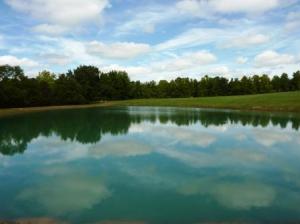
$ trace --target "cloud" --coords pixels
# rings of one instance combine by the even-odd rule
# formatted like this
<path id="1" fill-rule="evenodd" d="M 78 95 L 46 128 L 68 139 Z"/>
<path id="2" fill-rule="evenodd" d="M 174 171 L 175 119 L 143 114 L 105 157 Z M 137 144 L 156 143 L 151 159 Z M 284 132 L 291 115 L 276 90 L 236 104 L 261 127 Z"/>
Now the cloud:
<path id="1" fill-rule="evenodd" d="M 205 12 L 206 9 L 210 14 L 217 13 L 226 13 L 224 14 L 233 13 L 260 13 L 271 10 L 279 6 L 279 0 L 266 0 L 262 2 L 261 0 L 245 0 L 241 1 L 231 0 L 212 0 L 208 1 L 202 0 L 182 0 L 177 3 L 179 10 L 184 11 L 191 14 L 195 16 L 198 16 Z"/>
<path id="2" fill-rule="evenodd" d="M 4 38 L 0 33 L 0 48 L 1 50 L 4 46 L 4 40 L 3 42 Z"/>
<path id="3" fill-rule="evenodd" d="M 149 45 L 147 44 L 138 43 L 130 42 L 118 42 L 110 44 L 105 44 L 101 42 L 95 41 L 91 41 L 93 42 L 88 43 L 86 47 L 88 53 L 110 58 L 123 59 L 127 59 L 134 58 L 138 56 L 146 53 L 150 51 L 151 49 Z"/>
<path id="4" fill-rule="evenodd" d="M 271 39 L 269 37 L 263 34 L 252 34 L 246 33 L 240 36 L 234 37 L 228 40 L 228 43 L 224 46 L 227 47 L 234 47 L 243 48 L 258 45 L 266 43 Z"/>
<path id="5" fill-rule="evenodd" d="M 191 0 L 184 0 L 176 3 L 176 9 L 177 9 L 179 13 L 184 14 L 187 16 L 193 16 L 203 18 L 209 18 L 213 14 L 212 9 L 212 7 L 208 3 L 207 1 Z"/>
<path id="6" fill-rule="evenodd" d="M 133 141 L 119 141 L 115 142 L 110 142 L 97 144 L 93 146 L 90 147 L 88 152 L 92 157 L 101 158 L 108 156 L 127 157 L 139 156 L 148 154 L 152 151 L 150 147 L 144 144 Z"/>
<path id="7" fill-rule="evenodd" d="M 140 80 L 140 82 L 142 78 L 146 78 L 145 75 L 148 75 L 152 73 L 151 68 L 144 66 L 123 66 L 116 64 L 109 64 L 111 65 L 103 66 L 102 65 L 101 70 L 105 72 L 108 72 L 113 70 L 124 71 L 125 71 L 130 75 L 131 79 L 136 80 Z M 153 78 L 152 76 L 151 78 Z"/>
<path id="8" fill-rule="evenodd" d="M 153 63 L 151 67 L 156 71 L 181 71 L 186 69 L 193 68 L 196 66 L 205 65 L 214 63 L 217 59 L 215 55 L 209 52 L 204 51 L 200 51 L 198 52 L 186 53 L 176 58 L 170 59 L 165 60 Z"/>
<path id="9" fill-rule="evenodd" d="M 33 30 L 35 32 L 42 33 L 47 35 L 54 36 L 64 33 L 68 30 L 68 28 L 60 25 L 43 24 L 40 24 L 40 25 L 33 27 L 32 31 Z"/>
<path id="10" fill-rule="evenodd" d="M 209 74 L 217 75 L 221 75 L 225 76 L 229 74 L 230 72 L 229 68 L 226 66 L 217 66 L 215 67 L 209 71 Z"/>
<path id="11" fill-rule="evenodd" d="M 279 0 L 263 0 L 265 1 L 257 0 L 245 0 L 241 1 L 231 0 L 211 0 L 210 2 L 216 11 L 220 13 L 264 13 L 262 12 L 268 11 L 275 8 L 279 6 Z"/>
<path id="12" fill-rule="evenodd" d="M 241 57 L 241 56 L 237 58 L 236 61 L 238 64 L 243 64 L 247 63 L 248 59 L 247 57 Z"/>
<path id="13" fill-rule="evenodd" d="M 34 30 L 41 32 L 51 33 L 54 34 L 54 32 L 64 32 L 68 29 L 82 24 L 88 22 L 99 19 L 102 12 L 106 7 L 109 7 L 109 3 L 108 0 L 91 0 L 87 1 L 77 0 L 50 0 L 52 1 L 44 0 L 6 0 L 6 3 L 13 8 L 13 9 L 29 15 L 33 17 L 46 22 L 46 24 L 42 24 L 35 27 Z M 59 28 L 59 29 L 55 31 L 55 28 Z"/>
<path id="14" fill-rule="evenodd" d="M 251 181 L 239 182 L 222 182 L 223 176 L 220 177 L 212 178 L 210 177 L 192 180 L 192 181 L 184 184 L 178 188 L 178 192 L 185 195 L 190 195 L 201 194 L 210 195 L 213 197 L 223 206 L 230 209 L 241 210 L 248 210 L 252 208 L 258 208 L 269 207 L 273 202 L 276 196 L 276 189 L 271 186 L 267 185 L 263 183 Z"/>
<path id="15" fill-rule="evenodd" d="M 41 54 L 40 57 L 48 63 L 52 65 L 58 65 L 62 66 L 67 65 L 71 62 L 70 57 L 66 55 L 53 53 L 44 53 L 46 54 Z"/>
<path id="16" fill-rule="evenodd" d="M 144 7 L 134 14 L 131 19 L 121 24 L 117 29 L 120 34 L 127 34 L 132 32 L 136 32 L 141 30 L 145 32 L 153 33 L 157 24 L 172 23 L 183 21 L 195 18 L 208 20 L 212 21 L 217 20 L 224 14 L 240 13 L 251 14 L 262 13 L 274 9 L 279 6 L 279 0 L 267 0 L 262 2 L 259 0 L 246 0 L 242 1 L 228 0 L 183 0 L 179 1 L 174 1 L 174 4 L 168 5 L 162 5 L 148 6 Z"/>
<path id="17" fill-rule="evenodd" d="M 14 56 L 10 55 L 3 55 L 5 56 L 0 56 L 0 65 L 7 65 L 16 66 L 33 67 L 37 67 L 39 64 L 37 62 L 27 58 L 18 58 Z"/>
<path id="18" fill-rule="evenodd" d="M 254 137 L 256 142 L 267 147 L 270 147 L 276 144 L 281 143 L 286 143 L 292 141 L 292 137 L 288 134 L 281 133 L 279 132 L 271 131 L 259 130 L 255 130 L 254 133 Z"/>
<path id="19" fill-rule="evenodd" d="M 177 49 L 181 47 L 190 47 L 197 46 L 210 43 L 215 42 L 218 37 L 222 36 L 222 38 L 226 37 L 226 33 L 224 33 L 221 29 L 211 28 L 194 28 L 186 31 L 171 39 L 161 43 L 155 46 L 155 49 L 160 51 L 170 49 Z"/>
<path id="20" fill-rule="evenodd" d="M 241 34 L 239 30 L 235 28 L 193 28 L 189 29 L 173 38 L 156 45 L 155 49 L 159 51 L 166 50 L 171 50 L 183 48 L 194 47 L 205 45 L 212 44 L 219 48 L 238 48 L 255 47 L 255 46 L 267 43 L 270 39 L 270 37 L 264 34 L 256 33 L 257 31 L 252 29 L 248 29 Z"/>
<path id="21" fill-rule="evenodd" d="M 262 207 L 268 207 L 273 201 L 276 195 L 276 191 L 270 186 L 259 183 L 254 183 L 248 182 L 250 183 L 244 182 L 246 183 L 223 183 L 218 185 L 213 189 L 212 193 L 220 203 L 226 207 L 237 209 L 241 209 L 246 210 L 257 207 L 257 208 Z"/>
<path id="22" fill-rule="evenodd" d="M 155 79 L 170 78 L 165 76 L 165 74 L 172 75 L 178 75 L 178 72 L 188 72 L 192 69 L 198 69 L 203 66 L 212 64 L 217 61 L 217 57 L 213 54 L 209 52 L 205 51 L 198 51 L 196 52 L 189 52 L 179 55 L 174 54 L 172 58 L 167 59 L 150 61 L 147 65 L 137 66 L 122 66 L 115 64 L 109 66 L 103 67 L 104 71 L 117 70 L 122 70 L 127 71 L 130 76 L 134 79 L 138 79 L 153 80 L 153 76 Z M 150 75 L 150 78 L 145 77 L 145 75 Z"/>
<path id="23" fill-rule="evenodd" d="M 300 12 L 290 12 L 287 16 L 286 21 L 285 28 L 289 31 L 298 31 L 300 27 Z"/>
<path id="24" fill-rule="evenodd" d="M 111 193 L 103 183 L 101 178 L 97 178 L 83 174 L 73 174 L 75 173 L 68 174 L 68 178 L 65 178 L 66 173 L 60 173 L 52 177 L 48 177 L 46 182 L 43 182 L 32 188 L 24 189 L 17 197 L 18 201 L 19 200 L 33 201 L 41 206 L 41 208 L 46 210 L 46 211 L 56 215 L 63 214 L 70 212 L 77 212 L 82 210 L 91 208 L 105 199 L 112 195 Z M 52 183 L 56 183 L 54 188 Z"/>
<path id="25" fill-rule="evenodd" d="M 133 17 L 126 21 L 122 21 L 122 23 L 116 28 L 118 36 L 119 35 L 134 33 L 142 31 L 142 32 L 150 34 L 154 33 L 158 24 L 170 21 L 173 21 L 180 18 L 176 15 L 178 15 L 178 12 L 175 7 L 171 7 L 160 5 L 156 6 L 144 7 L 137 12 L 134 12 Z"/>
<path id="26" fill-rule="evenodd" d="M 275 67 L 281 65 L 291 64 L 295 63 L 295 58 L 293 55 L 285 54 L 280 54 L 275 51 L 269 50 L 263 52 L 262 53 L 257 55 L 254 59 L 255 66 L 258 67 Z"/>

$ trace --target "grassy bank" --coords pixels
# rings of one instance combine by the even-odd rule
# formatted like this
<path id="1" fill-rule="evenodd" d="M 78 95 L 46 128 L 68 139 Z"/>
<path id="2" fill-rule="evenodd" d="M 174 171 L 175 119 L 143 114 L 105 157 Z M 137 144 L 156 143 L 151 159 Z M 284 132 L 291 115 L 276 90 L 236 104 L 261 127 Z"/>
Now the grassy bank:
<path id="1" fill-rule="evenodd" d="M 25 113 L 52 110 L 72 109 L 79 108 L 97 107 L 114 106 L 166 106 L 175 107 L 216 108 L 228 109 L 251 110 L 265 111 L 292 112 L 300 112 L 300 91 L 296 92 L 277 93 L 267 94 L 252 95 L 240 96 L 211 97 L 189 98 L 155 99 L 144 99 L 120 101 L 102 102 L 92 104 L 84 105 L 55 106 L 43 107 L 20 108 L 4 109 L 0 109 L 0 117 Z"/>
<path id="2" fill-rule="evenodd" d="M 1 109 L 0 110 L 0 118 L 5 116 L 16 115 L 26 113 L 39 112 L 43 111 L 56 110 L 63 110 L 70 109 L 83 108 L 102 107 L 111 106 L 114 104 L 110 102 L 101 102 L 103 103 L 98 103 L 83 105 L 74 105 L 56 106 L 51 106 L 37 107 L 19 108 Z"/>
<path id="3" fill-rule="evenodd" d="M 113 105 L 122 106 L 160 106 L 183 107 L 191 107 L 216 108 L 231 109 L 248 110 L 269 111 L 296 112 L 300 112 L 300 91 L 295 92 L 277 93 L 252 95 L 238 96 L 211 97 L 189 98 L 162 99 L 141 99 L 135 100 L 119 101 L 113 102 Z"/>

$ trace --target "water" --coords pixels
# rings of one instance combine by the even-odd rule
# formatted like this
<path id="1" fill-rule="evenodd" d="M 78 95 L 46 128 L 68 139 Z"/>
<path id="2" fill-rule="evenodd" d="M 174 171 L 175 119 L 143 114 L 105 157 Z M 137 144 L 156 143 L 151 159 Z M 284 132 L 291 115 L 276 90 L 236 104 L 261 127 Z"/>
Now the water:
<path id="1" fill-rule="evenodd" d="M 130 107 L 128 108 L 100 108 L 43 112 L 4 118 L 0 119 L 0 220 L 28 220 L 32 223 L 184 223 L 221 222 L 291 222 L 300 221 L 300 115 L 189 109 Z"/>

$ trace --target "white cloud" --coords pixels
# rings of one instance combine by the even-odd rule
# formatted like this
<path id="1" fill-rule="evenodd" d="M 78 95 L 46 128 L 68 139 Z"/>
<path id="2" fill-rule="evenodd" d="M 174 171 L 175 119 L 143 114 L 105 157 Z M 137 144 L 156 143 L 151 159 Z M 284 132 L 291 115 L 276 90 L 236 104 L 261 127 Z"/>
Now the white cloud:
<path id="1" fill-rule="evenodd" d="M 177 9 L 179 13 L 184 14 L 187 16 L 193 16 L 202 18 L 206 18 L 210 17 L 213 13 L 212 12 L 212 8 L 208 3 L 207 1 L 191 0 L 184 0 L 176 3 L 176 9 Z"/>
<path id="2" fill-rule="evenodd" d="M 14 56 L 10 55 L 3 55 L 5 56 L 0 56 L 0 65 L 5 65 L 18 66 L 31 67 L 35 67 L 39 65 L 37 62 L 27 58 L 18 58 Z"/>
<path id="3" fill-rule="evenodd" d="M 111 196 L 111 193 L 100 178 L 91 177 L 85 174 L 68 171 L 68 178 L 66 179 L 64 175 L 67 175 L 64 173 L 60 173 L 51 178 L 48 177 L 46 182 L 39 183 L 38 185 L 33 188 L 24 189 L 17 197 L 18 200 L 33 201 L 38 204 L 44 209 L 48 212 L 58 215 L 70 212 L 80 211 L 84 209 L 88 209 L 92 208 L 96 204 L 98 204 L 102 201 Z M 50 183 L 56 182 L 56 187 L 52 187 Z"/>
<path id="4" fill-rule="evenodd" d="M 285 27 L 288 31 L 295 31 L 299 30 L 300 26 L 300 12 L 290 12 L 287 16 Z"/>
<path id="5" fill-rule="evenodd" d="M 173 75 L 178 76 L 179 72 L 188 72 L 192 70 L 196 70 L 204 66 L 212 64 L 217 61 L 217 57 L 213 54 L 209 52 L 205 51 L 200 51 L 196 52 L 191 52 L 178 55 L 175 54 L 173 58 L 152 61 L 145 65 L 131 66 L 123 66 L 116 64 L 111 65 L 103 67 L 104 71 L 117 70 L 122 70 L 127 71 L 131 78 L 135 80 L 139 80 L 146 81 L 152 80 L 167 79 L 174 78 Z"/>
<path id="6" fill-rule="evenodd" d="M 66 55 L 53 53 L 45 53 L 47 54 L 43 54 L 42 53 L 41 58 L 47 62 L 52 65 L 58 65 L 62 66 L 67 65 L 71 62 L 70 59 L 70 57 Z"/>
<path id="7" fill-rule="evenodd" d="M 222 38 L 226 38 L 226 34 L 220 29 L 209 28 L 205 28 L 199 29 L 201 28 L 194 28 L 196 29 L 191 29 L 179 35 L 174 38 L 159 44 L 154 48 L 157 50 L 162 50 L 173 49 L 183 47 L 188 47 L 197 46 L 214 42 L 218 37 L 222 36 Z"/>
<path id="8" fill-rule="evenodd" d="M 64 33 L 68 30 L 66 27 L 59 25 L 44 24 L 40 24 L 40 25 L 33 27 L 33 29 L 31 29 L 35 32 L 42 33 L 52 36 L 53 34 L 53 36 L 58 35 Z"/>
<path id="9" fill-rule="evenodd" d="M 228 75 L 230 72 L 229 68 L 226 66 L 217 66 L 215 67 L 208 72 L 211 74 L 217 75 L 221 75 L 225 76 L 223 75 Z"/>
<path id="10" fill-rule="evenodd" d="M 1 50 L 4 46 L 3 39 L 4 39 L 2 35 L 0 33 L 0 48 Z"/>
<path id="11" fill-rule="evenodd" d="M 241 1 L 231 0 L 213 0 L 209 2 L 213 5 L 213 6 L 217 12 L 224 13 L 261 13 L 275 8 L 280 5 L 279 0 L 263 0 L 265 1 L 257 0 L 245 0 Z"/>
<path id="12" fill-rule="evenodd" d="M 196 66 L 205 65 L 213 63 L 217 60 L 216 56 L 209 52 L 203 51 L 198 51 L 200 52 L 187 53 L 182 55 L 177 58 L 169 59 L 153 63 L 152 66 L 153 69 L 159 71 L 179 71 L 191 68 L 193 68 Z"/>
<path id="13" fill-rule="evenodd" d="M 276 191 L 271 187 L 267 185 L 259 183 L 254 183 L 248 182 L 250 183 L 222 183 L 216 186 L 212 191 L 212 193 L 221 204 L 227 207 L 235 209 L 243 209 L 245 210 L 257 207 L 257 208 L 262 207 L 268 207 L 273 201 L 276 195 Z"/>
<path id="14" fill-rule="evenodd" d="M 90 147 L 88 153 L 93 157 L 98 158 L 102 158 L 107 156 L 128 157 L 142 156 L 143 155 L 150 154 L 152 151 L 150 147 L 144 144 L 135 141 L 125 140 L 127 141 L 107 142 L 106 142 L 94 145 Z"/>
<path id="15" fill-rule="evenodd" d="M 238 13 L 253 14 L 262 13 L 273 9 L 279 6 L 279 0 L 267 0 L 263 1 L 259 0 L 245 0 L 241 1 L 231 0 L 183 0 L 179 1 L 174 1 L 174 4 L 168 5 L 150 5 L 138 9 L 138 11 L 132 11 L 132 17 L 127 21 L 121 23 L 117 29 L 119 34 L 126 34 L 139 31 L 149 32 L 153 33 L 157 24 L 172 23 L 179 21 L 184 21 L 193 18 L 197 18 L 209 20 L 217 20 L 224 14 Z M 289 3 L 280 3 L 284 5 Z"/>
<path id="16" fill-rule="evenodd" d="M 261 34 L 252 34 L 246 33 L 240 36 L 234 37 L 228 40 L 228 44 L 224 46 L 227 47 L 238 47 L 242 48 L 250 46 L 263 44 L 268 42 L 270 38 L 268 36 Z"/>
<path id="17" fill-rule="evenodd" d="M 178 2 L 177 1 L 176 6 L 178 12 L 191 16 L 206 18 L 212 18 L 215 14 L 242 13 L 250 14 L 257 13 L 262 13 L 273 9 L 279 6 L 279 0 L 267 0 L 263 1 L 259 0 L 245 0 L 241 1 L 231 0 L 209 0 L 211 1 L 203 0 L 182 0 Z"/>
<path id="18" fill-rule="evenodd" d="M 241 56 L 237 58 L 236 61 L 238 64 L 243 64 L 247 63 L 248 59 L 247 57 L 243 57 Z"/>
<path id="19" fill-rule="evenodd" d="M 44 51 L 44 55 L 46 55 L 46 60 L 52 64 L 62 64 L 65 62 L 69 62 L 72 66 L 76 65 L 75 66 L 83 64 L 92 64 L 96 66 L 98 66 L 102 65 L 103 59 L 98 57 L 94 55 L 89 54 L 86 49 L 86 43 L 82 41 L 79 41 L 68 38 L 51 38 L 42 36 L 41 39 L 46 45 L 47 46 L 43 49 Z M 60 63 L 58 59 L 53 58 L 54 55 L 59 55 L 64 60 Z M 47 59 L 47 55 L 49 56 Z"/>
<path id="20" fill-rule="evenodd" d="M 138 12 L 134 12 L 133 17 L 126 21 L 122 21 L 122 22 L 117 28 L 117 34 L 128 34 L 134 32 L 139 32 L 141 31 L 147 33 L 152 33 L 155 31 L 157 24 L 158 24 L 170 21 L 174 21 L 181 18 L 178 17 L 178 11 L 176 7 L 170 6 L 172 7 L 160 6 L 152 6 L 150 7 L 144 7 L 140 10 Z"/>
<path id="21" fill-rule="evenodd" d="M 285 54 L 280 54 L 275 51 L 269 50 L 267 51 L 265 51 L 260 54 L 259 54 L 254 58 L 254 62 L 256 67 L 272 67 L 280 65 L 292 64 L 295 62 L 295 58 L 293 55 Z"/>
<path id="22" fill-rule="evenodd" d="M 87 1 L 77 0 L 50 0 L 52 1 L 44 0 L 6 0 L 6 3 L 14 9 L 23 13 L 29 14 L 31 16 L 46 22 L 48 24 L 41 24 L 34 28 L 37 32 L 38 31 L 49 33 L 54 33 L 54 28 L 60 28 L 56 32 L 60 31 L 63 32 L 67 29 L 87 22 L 99 19 L 102 12 L 105 8 L 109 6 L 108 0 L 91 0 Z"/>
<path id="23" fill-rule="evenodd" d="M 148 75 L 152 73 L 151 68 L 142 66 L 123 66 L 116 64 L 113 64 L 109 65 L 101 67 L 101 70 L 105 72 L 108 72 L 114 70 L 122 71 L 126 71 L 129 75 L 131 79 L 136 80 L 143 81 L 142 78 L 145 78 L 145 75 Z M 152 79 L 153 79 L 153 77 L 149 77 Z M 148 77 L 147 80 L 149 79 Z"/>
<path id="24" fill-rule="evenodd" d="M 259 130 L 259 129 L 254 131 L 254 137 L 256 141 L 257 142 L 267 147 L 270 147 L 278 143 L 286 143 L 290 141 L 292 141 L 292 137 L 288 134 L 284 134 L 280 132 L 270 131 L 266 132 L 265 130 Z"/>
<path id="25" fill-rule="evenodd" d="M 138 43 L 130 42 L 118 42 L 110 44 L 105 44 L 101 42 L 95 41 L 91 41 L 93 42 L 88 43 L 86 47 L 88 53 L 102 56 L 104 57 L 122 59 L 127 59 L 134 58 L 142 54 L 144 54 L 150 51 L 150 46 L 147 44 Z"/>

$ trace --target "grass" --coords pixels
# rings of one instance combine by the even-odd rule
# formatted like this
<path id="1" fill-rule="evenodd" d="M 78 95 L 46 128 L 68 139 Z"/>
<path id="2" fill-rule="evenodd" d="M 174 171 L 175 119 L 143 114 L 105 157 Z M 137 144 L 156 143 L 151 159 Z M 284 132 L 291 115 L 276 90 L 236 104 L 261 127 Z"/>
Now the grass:
<path id="1" fill-rule="evenodd" d="M 152 99 L 143 99 L 119 101 L 101 102 L 92 104 L 84 105 L 53 106 L 43 107 L 18 108 L 6 109 L 0 109 L 0 117 L 21 114 L 31 112 L 35 112 L 51 110 L 73 109 L 78 108 L 98 107 L 115 106 L 164 106 L 177 107 L 214 108 L 246 110 L 268 111 L 289 112 L 296 112 L 300 113 L 300 91 L 295 92 L 277 93 L 252 95 L 238 96 L 210 97 L 188 98 Z"/>
<path id="2" fill-rule="evenodd" d="M 162 106 L 179 107 L 214 108 L 231 109 L 246 110 L 269 111 L 296 112 L 300 112 L 300 91 L 295 92 L 275 93 L 265 94 L 249 95 L 239 96 L 209 97 L 189 98 L 155 99 L 143 99 L 120 101 L 116 101 L 112 102 L 113 105 L 118 106 Z"/>
<path id="3" fill-rule="evenodd" d="M 74 105 L 56 106 L 49 106 L 37 107 L 19 108 L 0 109 L 0 118 L 6 116 L 16 115 L 26 113 L 39 112 L 43 111 L 56 110 L 77 109 L 82 108 L 103 107 L 110 106 L 113 104 L 110 102 L 104 102 L 100 103 L 101 102 L 97 103 L 82 105 Z"/>

